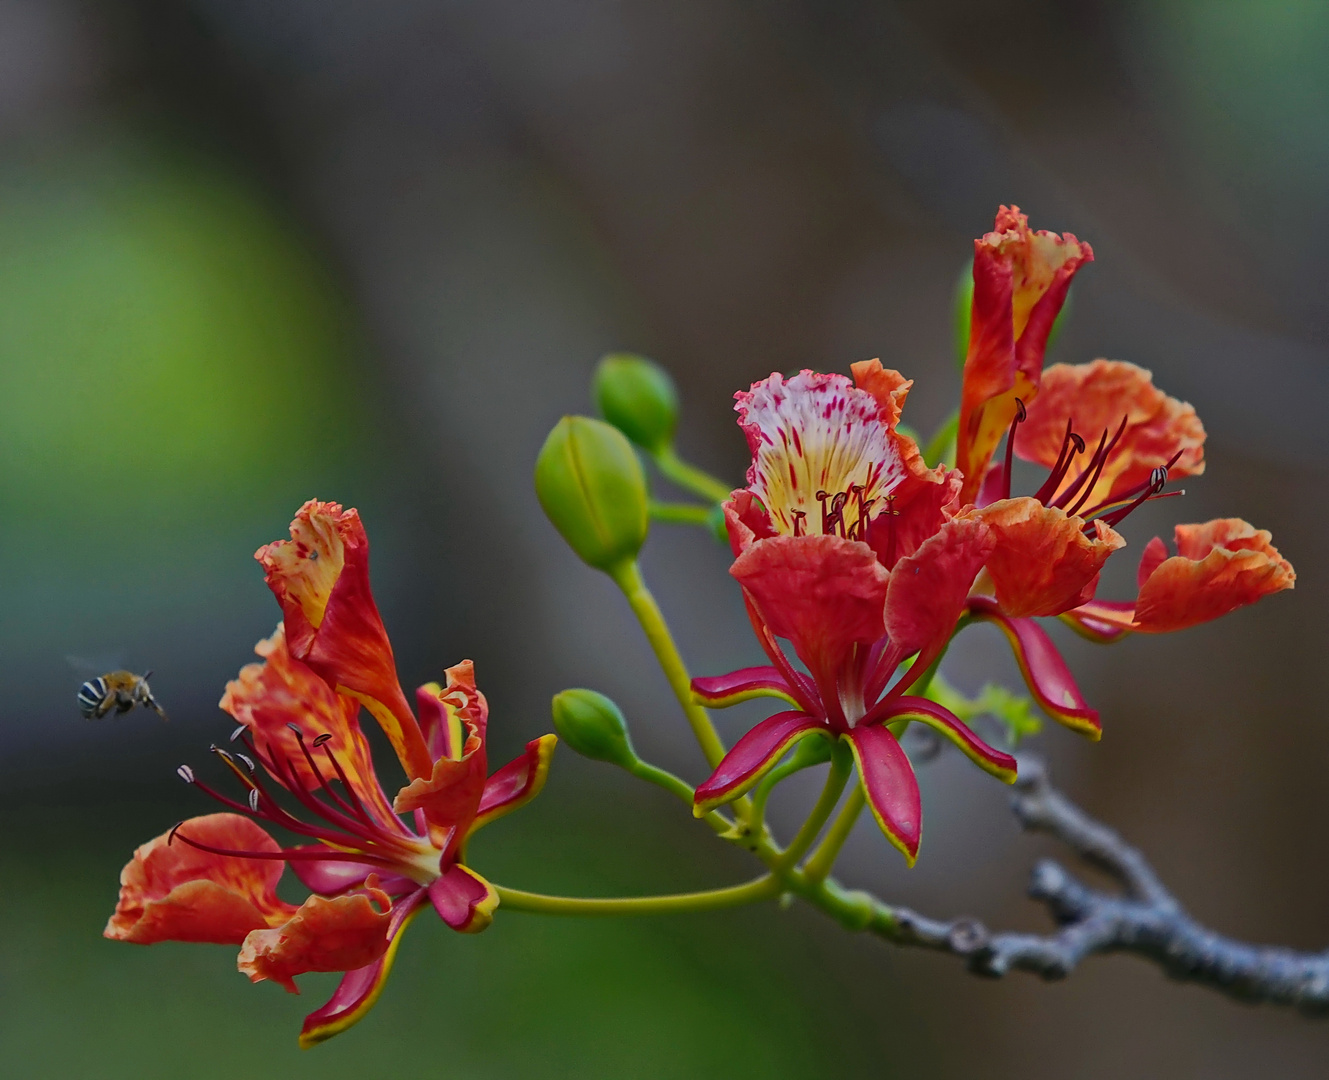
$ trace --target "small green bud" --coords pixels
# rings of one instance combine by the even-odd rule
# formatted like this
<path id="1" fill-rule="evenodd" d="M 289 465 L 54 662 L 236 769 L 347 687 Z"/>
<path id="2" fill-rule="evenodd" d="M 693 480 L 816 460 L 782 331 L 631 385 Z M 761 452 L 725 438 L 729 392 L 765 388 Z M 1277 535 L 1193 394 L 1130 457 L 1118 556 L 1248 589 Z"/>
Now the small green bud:
<path id="1" fill-rule="evenodd" d="M 593 395 L 601 415 L 630 439 L 651 453 L 661 452 L 672 444 L 678 420 L 679 405 L 677 392 L 672 379 L 662 367 L 647 358 L 632 354 L 621 353 L 606 355 L 599 363 L 593 381 Z"/>
<path id="2" fill-rule="evenodd" d="M 631 743 L 625 718 L 616 703 L 604 695 L 591 689 L 566 689 L 552 698 L 552 715 L 555 728 L 562 740 L 576 752 L 590 759 L 608 762 L 630 770 L 638 760 Z"/>
<path id="3" fill-rule="evenodd" d="M 589 565 L 607 571 L 635 557 L 646 538 L 649 526 L 647 485 L 642 467 L 630 443 L 619 430 L 603 422 L 580 416 L 566 416 L 552 429 L 535 463 L 535 485 L 538 498 L 550 520 L 578 556 Z"/>

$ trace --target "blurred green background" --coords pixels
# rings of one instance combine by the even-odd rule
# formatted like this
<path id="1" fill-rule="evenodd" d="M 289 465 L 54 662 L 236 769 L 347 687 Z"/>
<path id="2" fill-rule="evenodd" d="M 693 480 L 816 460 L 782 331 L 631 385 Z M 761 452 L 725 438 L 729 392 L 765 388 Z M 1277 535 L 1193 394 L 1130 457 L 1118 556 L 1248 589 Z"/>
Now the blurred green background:
<path id="1" fill-rule="evenodd" d="M 588 410 L 587 379 L 601 353 L 624 348 L 655 354 L 676 374 L 686 406 L 679 444 L 690 457 L 737 482 L 745 462 L 730 395 L 773 369 L 834 368 L 876 354 L 917 380 L 907 420 L 924 432 L 944 416 L 958 387 L 948 348 L 950 288 L 998 202 L 1021 202 L 1037 227 L 1072 230 L 1095 245 L 1057 359 L 1129 358 L 1200 409 L 1210 431 L 1210 473 L 1188 488 L 1183 521 L 1236 513 L 1268 528 L 1301 573 L 1296 592 L 1174 639 L 1065 647 L 1108 731 L 1098 747 L 1052 729 L 1038 740 L 1071 794 L 1140 843 L 1190 908 L 1224 932 L 1310 948 L 1324 946 L 1328 855 L 1323 601 L 1328 303 L 1319 254 L 1329 236 L 1329 12 L 1311 3 L 1123 4 L 1038 0 L 956 3 L 536 3 L 5 0 L 0 9 L 0 1060 L 9 1077 L 434 1076 L 490 1077 L 1320 1076 L 1329 1037 L 1325 1024 L 1171 985 L 1133 960 L 1096 960 L 1064 985 L 977 982 L 952 962 L 855 939 L 798 907 L 635 922 L 555 920 L 501 912 L 491 932 L 468 939 L 423 918 L 411 928 L 384 996 L 359 1027 L 305 1054 L 294 1037 L 333 979 L 305 976 L 300 999 L 240 977 L 227 947 L 118 945 L 99 938 L 133 847 L 206 806 L 173 775 L 229 729 L 215 701 L 279 614 L 250 556 L 312 495 L 360 507 L 374 546 L 374 584 L 408 686 L 469 655 L 492 705 L 494 761 L 548 728 L 548 696 L 568 685 L 596 686 L 624 704 L 644 754 L 697 779 L 701 763 L 614 589 L 563 551 L 529 490 L 534 452 L 559 414 Z M 664 797 L 563 752 L 541 801 L 476 842 L 476 866 L 505 885 L 608 895 L 742 881 L 752 870 Z M 869 827 L 850 839 L 843 876 L 938 916 L 970 911 L 1000 926 L 1044 927 L 1021 890 L 1041 843 L 1019 836 L 998 786 L 946 756 L 923 771 L 927 828 L 920 866 L 910 873 Z M 720 672 L 758 658 L 721 550 L 700 533 L 657 528 L 645 564 L 695 671 Z M 82 678 L 119 664 L 145 671 L 171 716 L 81 722 L 73 700 Z M 947 661 L 958 686 L 1016 676 L 995 635 L 972 631 Z M 1131 519 L 1133 548 L 1176 518 L 1172 500 Z M 809 791 L 796 785 L 774 812 L 787 829 Z M 722 717 L 731 739 L 758 713 Z"/>

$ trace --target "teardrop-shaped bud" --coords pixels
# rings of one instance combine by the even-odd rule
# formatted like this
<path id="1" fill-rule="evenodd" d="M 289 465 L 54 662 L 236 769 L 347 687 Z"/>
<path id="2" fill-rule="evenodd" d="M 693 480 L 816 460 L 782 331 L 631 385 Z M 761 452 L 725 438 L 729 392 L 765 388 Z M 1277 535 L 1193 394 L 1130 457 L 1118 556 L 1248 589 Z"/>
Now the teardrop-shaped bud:
<path id="1" fill-rule="evenodd" d="M 593 395 L 601 416 L 650 453 L 658 453 L 671 446 L 677 425 L 679 408 L 678 396 L 673 380 L 663 368 L 651 360 L 635 354 L 619 353 L 605 356 L 600 362 L 593 379 Z"/>
<path id="2" fill-rule="evenodd" d="M 630 443 L 618 429 L 601 421 L 579 416 L 566 416 L 553 428 L 538 457 L 535 469 L 535 489 L 545 513 L 577 555 L 592 567 L 608 571 L 634 558 L 645 540 L 649 526 L 647 485 L 642 467 Z"/>
<path id="3" fill-rule="evenodd" d="M 616 703 L 604 695 L 589 689 L 574 688 L 557 693 L 552 700 L 552 716 L 555 727 L 562 740 L 576 752 L 592 760 L 605 761 L 630 770 L 638 760 L 632 746 L 625 718 Z"/>

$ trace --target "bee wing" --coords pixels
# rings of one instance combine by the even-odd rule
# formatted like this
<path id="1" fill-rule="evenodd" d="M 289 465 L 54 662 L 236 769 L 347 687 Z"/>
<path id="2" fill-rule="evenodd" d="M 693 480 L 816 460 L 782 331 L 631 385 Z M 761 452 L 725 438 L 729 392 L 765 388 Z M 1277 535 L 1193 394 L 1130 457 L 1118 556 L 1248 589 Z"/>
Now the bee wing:
<path id="1" fill-rule="evenodd" d="M 71 655 L 67 654 L 64 658 L 67 665 L 85 679 L 123 668 L 123 659 L 121 655 L 115 652 L 95 653 L 90 656 Z"/>

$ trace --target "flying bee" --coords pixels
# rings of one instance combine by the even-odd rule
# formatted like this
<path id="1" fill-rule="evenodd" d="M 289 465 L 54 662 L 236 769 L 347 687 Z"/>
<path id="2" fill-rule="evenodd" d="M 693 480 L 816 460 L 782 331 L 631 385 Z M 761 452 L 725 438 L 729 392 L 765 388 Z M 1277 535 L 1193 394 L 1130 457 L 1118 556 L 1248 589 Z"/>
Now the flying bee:
<path id="1" fill-rule="evenodd" d="M 101 719 L 113 711 L 118 714 L 124 714 L 138 705 L 153 710 L 164 720 L 169 718 L 151 693 L 147 680 L 153 674 L 150 670 L 142 676 L 123 670 L 117 670 L 83 682 L 77 696 L 80 710 L 85 719 Z"/>

